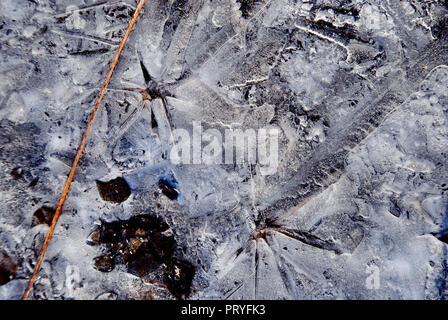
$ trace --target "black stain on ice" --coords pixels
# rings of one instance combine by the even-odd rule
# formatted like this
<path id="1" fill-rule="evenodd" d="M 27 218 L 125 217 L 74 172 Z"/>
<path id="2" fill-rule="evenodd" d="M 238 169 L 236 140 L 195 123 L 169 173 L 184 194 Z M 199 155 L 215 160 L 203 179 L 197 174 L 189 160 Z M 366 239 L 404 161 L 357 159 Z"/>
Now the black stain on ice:
<path id="1" fill-rule="evenodd" d="M 166 196 L 171 200 L 176 200 L 179 196 L 179 190 L 177 189 L 176 184 L 172 181 L 168 179 L 160 179 L 158 183 L 158 185 L 162 193 Z"/>
<path id="2" fill-rule="evenodd" d="M 121 203 L 128 199 L 131 194 L 131 190 L 128 184 L 124 178 L 120 177 L 109 181 L 108 182 L 96 181 L 97 187 L 99 193 L 101 198 L 105 201 L 116 203 Z"/>
<path id="3" fill-rule="evenodd" d="M 255 7 L 263 1 L 260 0 L 237 0 L 237 1 L 240 5 L 239 11 L 240 9 L 243 18 L 248 18 L 252 15 L 255 10 Z"/>
<path id="4" fill-rule="evenodd" d="M 10 174 L 13 179 L 16 180 L 20 179 L 23 175 L 23 171 L 24 172 L 22 168 L 20 167 L 15 167 L 11 172 Z"/>
<path id="5" fill-rule="evenodd" d="M 183 261 L 176 257 L 176 243 L 170 227 L 160 218 L 147 214 L 133 216 L 128 220 L 120 221 L 106 222 L 102 221 L 100 227 L 92 233 L 88 241 L 90 245 L 104 244 L 108 251 L 103 255 L 96 257 L 93 262 L 96 269 L 103 272 L 109 272 L 113 270 L 116 264 L 124 264 L 128 272 L 141 278 L 149 277 L 151 273 L 161 273 L 160 280 L 177 299 L 187 298 L 190 292 L 191 283 L 195 273 L 195 267 L 188 262 Z"/>
<path id="6" fill-rule="evenodd" d="M 36 186 L 39 181 L 39 177 L 35 177 L 30 183 L 29 186 L 32 187 Z"/>
<path id="7" fill-rule="evenodd" d="M 0 252 L 0 285 L 3 285 L 15 278 L 17 270 L 17 265 L 12 258 L 7 255 L 6 253 L 2 252 Z"/>
<path id="8" fill-rule="evenodd" d="M 32 218 L 31 227 L 32 228 L 37 225 L 42 224 L 46 224 L 49 226 L 51 225 L 54 215 L 56 211 L 54 208 L 51 208 L 46 206 L 42 206 L 37 210 L 34 213 Z"/>
<path id="9" fill-rule="evenodd" d="M 176 259 L 173 259 L 172 263 L 168 265 L 165 273 L 164 282 L 169 290 L 176 298 L 180 299 L 184 297 L 187 298 L 190 291 L 191 282 L 193 278 L 195 273 L 195 269 L 190 263 Z"/>

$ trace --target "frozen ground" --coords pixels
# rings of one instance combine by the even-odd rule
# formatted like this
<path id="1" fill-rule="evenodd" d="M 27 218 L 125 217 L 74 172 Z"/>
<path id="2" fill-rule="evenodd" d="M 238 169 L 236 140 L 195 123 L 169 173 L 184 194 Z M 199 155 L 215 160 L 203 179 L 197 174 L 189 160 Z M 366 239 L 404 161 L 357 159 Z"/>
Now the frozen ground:
<path id="1" fill-rule="evenodd" d="M 414 0 L 211 0 L 148 0 L 121 58 L 97 118 L 77 174 L 31 297 L 35 299 L 200 299 L 445 299 L 447 278 L 448 118 L 448 5 L 446 1 Z M 0 13 L 0 299 L 20 299 L 35 262 L 74 155 L 109 64 L 138 1 L 48 0 L 1 0 Z M 193 121 L 201 121 L 204 127 L 217 129 L 279 127 L 279 168 L 274 175 L 261 175 L 259 165 L 173 165 L 166 157 L 171 129 L 191 128 Z M 127 88 L 146 88 L 142 63 L 151 77 L 152 103 L 141 92 Z M 115 195 L 108 187 L 121 191 Z"/>

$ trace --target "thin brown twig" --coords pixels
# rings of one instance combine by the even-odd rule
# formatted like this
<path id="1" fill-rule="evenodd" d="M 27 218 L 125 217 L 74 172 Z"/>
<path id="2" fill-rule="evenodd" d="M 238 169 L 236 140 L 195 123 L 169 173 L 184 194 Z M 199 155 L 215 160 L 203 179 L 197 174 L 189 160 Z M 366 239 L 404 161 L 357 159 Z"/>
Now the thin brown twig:
<path id="1" fill-rule="evenodd" d="M 115 68 L 117 64 L 126 43 L 133 28 L 144 5 L 147 0 L 140 0 L 135 12 L 129 24 L 125 34 L 118 48 L 109 70 L 94 107 L 80 144 L 68 177 L 61 195 L 56 211 L 42 247 L 41 252 L 33 273 L 29 281 L 26 289 L 22 298 L 22 300 L 26 300 L 32 289 L 35 280 L 37 276 L 46 253 L 50 241 L 54 232 L 55 227 L 61 214 L 64 203 L 66 199 L 79 162 L 86 144 L 87 139 L 95 117 L 106 91 Z"/>

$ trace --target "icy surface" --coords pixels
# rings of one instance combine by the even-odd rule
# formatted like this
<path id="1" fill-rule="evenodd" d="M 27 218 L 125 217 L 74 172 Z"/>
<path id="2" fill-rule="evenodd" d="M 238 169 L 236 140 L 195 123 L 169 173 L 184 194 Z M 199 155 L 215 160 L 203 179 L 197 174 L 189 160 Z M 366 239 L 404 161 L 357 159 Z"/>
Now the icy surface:
<path id="1" fill-rule="evenodd" d="M 172 299 L 176 298 L 156 276 L 141 278 L 131 273 L 119 262 L 111 272 L 98 271 L 92 262 L 107 249 L 88 244 L 92 232 L 103 221 L 125 220 L 144 213 L 162 218 L 171 229 L 176 243 L 174 256 L 195 267 L 189 298 L 244 299 L 444 299 L 447 292 L 447 244 L 442 241 L 447 230 L 448 166 L 448 8 L 446 1 L 314 0 L 148 0 L 121 58 L 94 126 L 64 209 L 32 293 L 32 299 Z M 49 0 L 1 0 L 0 13 L 0 252 L 17 265 L 13 277 L 0 287 L 0 299 L 19 299 L 31 274 L 48 226 L 44 223 L 33 223 L 33 215 L 38 209 L 55 207 L 100 87 L 137 1 Z M 194 120 L 212 129 L 279 127 L 279 167 L 274 175 L 261 175 L 259 165 L 173 165 L 166 157 L 173 128 L 191 128 Z M 107 202 L 100 196 L 96 181 L 111 181 L 122 176 L 130 186 L 131 195 L 123 201 Z M 152 102 L 144 97 L 145 80 L 141 65 L 145 65 L 151 78 Z M 172 186 L 179 195 L 167 197 Z M 160 180 L 174 183 L 161 187 Z"/>

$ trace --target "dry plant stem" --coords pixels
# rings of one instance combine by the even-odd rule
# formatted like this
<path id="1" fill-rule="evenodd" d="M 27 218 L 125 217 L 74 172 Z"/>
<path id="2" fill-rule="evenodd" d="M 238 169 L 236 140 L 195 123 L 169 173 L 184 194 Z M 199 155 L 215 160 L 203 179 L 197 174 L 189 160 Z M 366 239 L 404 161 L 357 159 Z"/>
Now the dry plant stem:
<path id="1" fill-rule="evenodd" d="M 124 36 L 119 46 L 106 78 L 99 94 L 80 144 L 68 177 L 63 190 L 53 219 L 43 244 L 41 252 L 36 264 L 33 274 L 29 281 L 26 289 L 22 298 L 22 300 L 26 300 L 32 288 L 39 271 L 56 225 L 61 214 L 64 203 L 66 199 L 79 162 L 86 144 L 87 139 L 95 117 L 108 86 L 115 68 L 125 45 L 133 28 L 144 5 L 147 0 L 141 0 L 131 20 Z"/>

